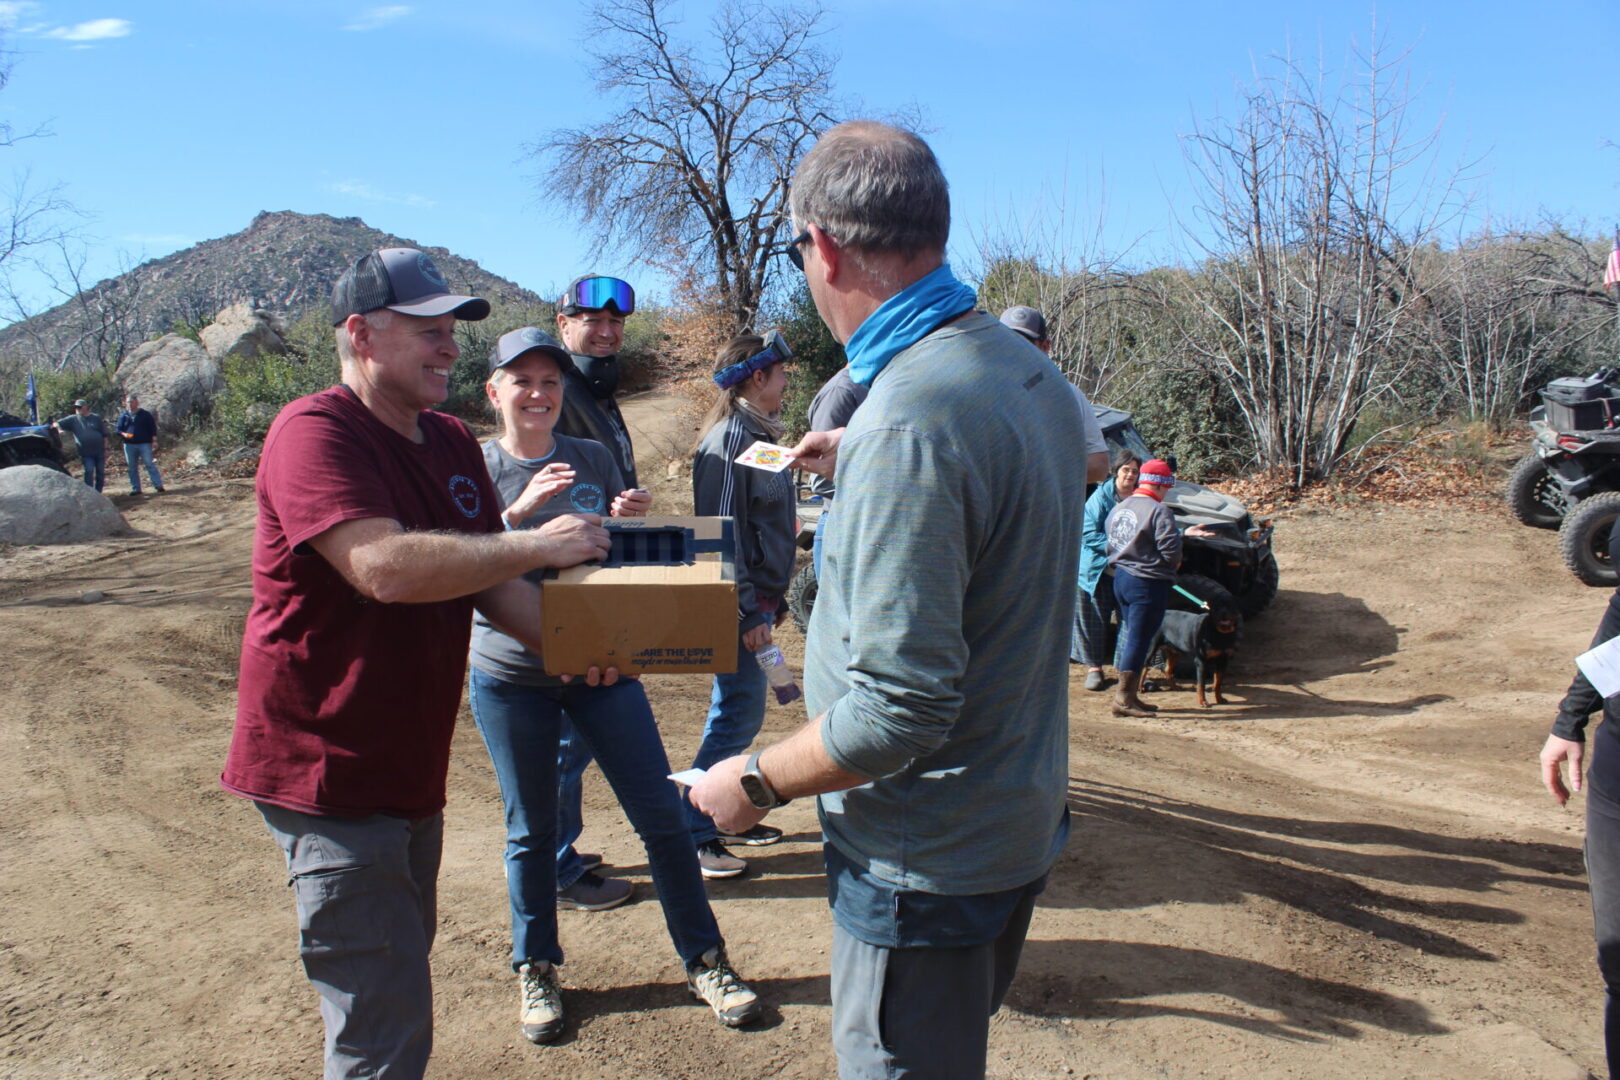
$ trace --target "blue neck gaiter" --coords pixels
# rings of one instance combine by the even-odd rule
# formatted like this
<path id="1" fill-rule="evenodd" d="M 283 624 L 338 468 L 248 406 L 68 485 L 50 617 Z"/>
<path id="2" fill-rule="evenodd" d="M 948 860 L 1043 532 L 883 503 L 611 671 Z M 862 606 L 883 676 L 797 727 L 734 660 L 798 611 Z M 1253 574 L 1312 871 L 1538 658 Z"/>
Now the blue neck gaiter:
<path id="1" fill-rule="evenodd" d="M 896 354 L 920 340 L 946 320 L 972 309 L 976 303 L 976 292 L 956 279 L 947 262 L 886 300 L 876 308 L 851 336 L 845 347 L 852 381 L 869 387 L 877 375 Z"/>

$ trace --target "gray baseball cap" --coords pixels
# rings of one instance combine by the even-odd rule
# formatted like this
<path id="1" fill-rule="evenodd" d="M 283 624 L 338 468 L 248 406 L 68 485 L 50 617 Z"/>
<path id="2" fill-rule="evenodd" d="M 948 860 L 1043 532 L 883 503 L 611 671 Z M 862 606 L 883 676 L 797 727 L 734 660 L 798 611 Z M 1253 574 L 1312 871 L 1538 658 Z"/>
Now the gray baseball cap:
<path id="1" fill-rule="evenodd" d="M 538 351 L 553 358 L 564 369 L 572 363 L 571 355 L 552 337 L 536 327 L 529 326 L 516 329 L 501 336 L 497 341 L 489 356 L 489 369 L 491 373 L 513 362 L 527 353 Z"/>
<path id="2" fill-rule="evenodd" d="M 74 400 L 73 405 L 74 408 L 87 407 L 89 403 L 85 399 L 80 399 Z"/>
<path id="3" fill-rule="evenodd" d="M 1007 308 L 1000 316 L 1000 320 L 1003 324 L 1024 336 L 1033 342 L 1038 342 L 1048 337 L 1046 321 L 1041 313 L 1033 307 L 1020 305 Z"/>
<path id="4" fill-rule="evenodd" d="M 491 309 L 487 300 L 452 293 L 443 275 L 426 253 L 412 248 L 390 248 L 372 252 L 362 257 L 342 274 L 332 288 L 331 299 L 332 326 L 340 326 L 350 316 L 384 308 L 410 315 L 431 317 L 453 312 L 458 319 L 474 321 L 487 317 Z"/>

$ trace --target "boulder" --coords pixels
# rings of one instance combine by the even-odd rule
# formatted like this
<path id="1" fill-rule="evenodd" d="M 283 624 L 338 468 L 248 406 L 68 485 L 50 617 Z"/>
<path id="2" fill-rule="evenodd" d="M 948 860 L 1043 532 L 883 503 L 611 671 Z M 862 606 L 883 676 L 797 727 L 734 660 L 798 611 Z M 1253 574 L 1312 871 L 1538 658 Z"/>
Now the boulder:
<path id="1" fill-rule="evenodd" d="M 24 545 L 65 543 L 96 538 L 124 531 L 127 527 L 122 515 L 104 495 L 67 474 L 43 466 L 26 465 L 0 469 L 0 542 Z"/>
<path id="2" fill-rule="evenodd" d="M 118 367 L 116 378 L 123 392 L 138 394 L 143 408 L 150 410 L 165 429 L 176 431 L 188 417 L 209 412 L 215 395 L 225 386 L 219 363 L 195 342 L 176 334 L 168 334 L 133 349 Z"/>
<path id="3" fill-rule="evenodd" d="M 244 302 L 232 305 L 219 312 L 212 323 L 201 330 L 199 335 L 202 345 L 215 361 L 222 362 L 228 357 L 285 352 L 286 347 L 282 336 L 285 328 L 280 319 L 273 314 Z"/>

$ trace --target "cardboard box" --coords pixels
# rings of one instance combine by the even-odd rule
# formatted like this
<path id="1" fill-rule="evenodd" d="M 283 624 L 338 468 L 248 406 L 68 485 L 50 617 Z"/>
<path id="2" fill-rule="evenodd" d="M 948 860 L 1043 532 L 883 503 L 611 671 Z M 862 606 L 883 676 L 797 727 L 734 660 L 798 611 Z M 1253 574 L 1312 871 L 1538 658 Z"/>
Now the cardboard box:
<path id="1" fill-rule="evenodd" d="M 648 517 L 606 520 L 613 546 L 607 560 L 548 573 L 541 584 L 545 639 L 542 656 L 547 674 L 582 674 L 591 666 L 614 666 L 625 674 L 728 673 L 736 670 L 738 626 L 733 523 L 729 517 Z"/>

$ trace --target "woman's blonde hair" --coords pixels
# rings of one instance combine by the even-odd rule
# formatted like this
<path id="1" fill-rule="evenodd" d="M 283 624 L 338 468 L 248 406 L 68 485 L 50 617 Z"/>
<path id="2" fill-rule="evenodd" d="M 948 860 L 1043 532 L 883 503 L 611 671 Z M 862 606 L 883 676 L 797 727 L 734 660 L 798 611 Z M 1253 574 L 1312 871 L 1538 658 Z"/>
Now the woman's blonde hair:
<path id="1" fill-rule="evenodd" d="M 746 379 L 726 389 L 717 389 L 718 395 L 702 421 L 692 452 L 696 453 L 708 431 L 718 424 L 723 423 L 737 410 L 736 400 L 750 381 Z M 762 352 L 765 346 L 764 337 L 754 334 L 743 334 L 732 338 L 718 351 L 713 371 L 717 373 L 732 365 L 742 362 Z"/>

